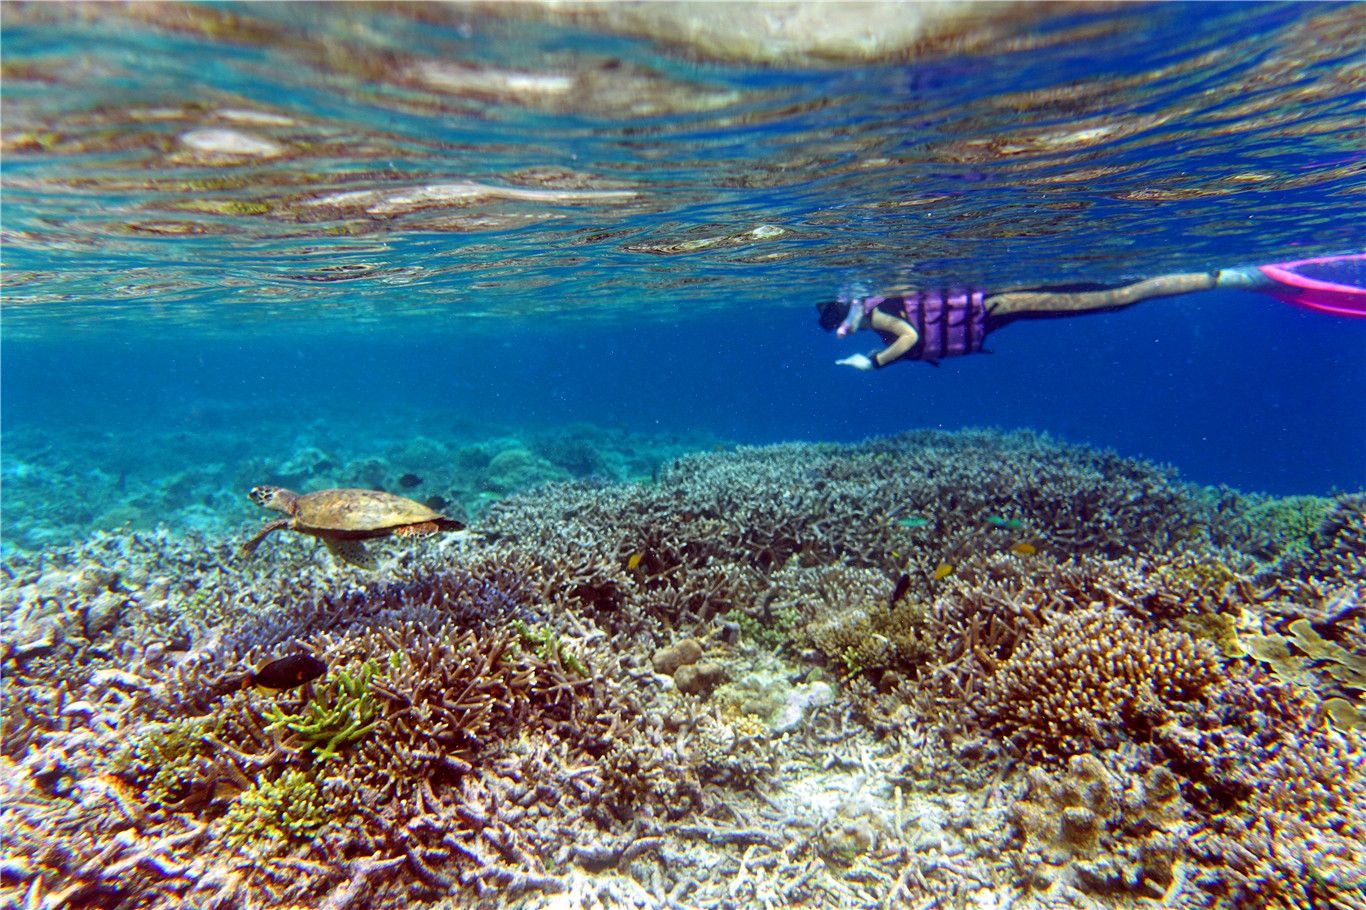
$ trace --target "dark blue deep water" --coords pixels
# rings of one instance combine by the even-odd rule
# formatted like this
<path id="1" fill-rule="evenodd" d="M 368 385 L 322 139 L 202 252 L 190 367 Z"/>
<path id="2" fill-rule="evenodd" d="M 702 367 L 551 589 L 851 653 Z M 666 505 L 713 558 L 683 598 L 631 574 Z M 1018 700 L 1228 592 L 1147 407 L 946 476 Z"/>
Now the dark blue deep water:
<path id="1" fill-rule="evenodd" d="M 724 440 L 755 444 L 784 440 L 847 441 L 914 428 L 1027 427 L 1174 465 L 1190 480 L 1279 494 L 1355 490 L 1366 484 L 1366 422 L 1359 403 L 1366 386 L 1366 324 L 1303 312 L 1255 294 L 1223 291 L 1198 299 L 1159 301 L 1118 314 L 1012 325 L 990 340 L 993 354 L 943 362 L 938 368 L 909 362 L 869 375 L 833 365 L 851 347 L 819 332 L 806 307 L 769 307 L 638 325 L 533 327 L 511 321 L 497 332 L 470 337 L 449 325 L 424 333 L 329 338 L 312 331 L 239 340 L 194 335 L 11 342 L 3 364 L 7 422 L 45 424 L 64 436 L 76 427 L 126 433 L 131 444 L 147 432 L 189 422 L 200 399 L 250 401 L 283 420 L 333 415 L 363 427 L 366 413 L 410 406 L 428 415 L 413 431 L 430 435 L 465 421 L 531 428 L 583 420 L 648 433 L 712 433 Z M 291 444 L 289 438 L 261 439 L 263 454 Z M 253 436 L 248 410 L 240 432 Z"/>
<path id="2" fill-rule="evenodd" d="M 877 288 L 971 284 L 989 289 L 1086 282 L 1114 285 L 1155 275 L 1361 250 L 1362 6 L 1138 5 L 1013 21 L 999 39 L 889 62 L 760 65 L 707 60 L 704 53 L 549 21 L 520 21 L 463 7 L 411 10 L 283 4 L 120 8 L 5 5 L 3 411 L 6 530 L 12 537 L 37 512 L 62 512 L 99 477 L 129 496 L 171 473 L 199 475 L 205 498 L 234 483 L 233 458 L 287 462 L 318 433 L 345 440 L 350 458 L 383 453 L 402 438 L 525 434 L 584 424 L 697 446 L 789 440 L 853 440 L 915 428 L 1022 427 L 1172 465 L 1190 480 L 1276 494 L 1325 493 L 1366 487 L 1366 322 L 1301 310 L 1249 291 L 1218 291 L 1151 301 L 1117 313 L 1011 325 L 989 339 L 990 354 L 860 373 L 834 361 L 874 346 L 869 333 L 843 342 L 818 330 L 813 306 L 852 280 Z"/>

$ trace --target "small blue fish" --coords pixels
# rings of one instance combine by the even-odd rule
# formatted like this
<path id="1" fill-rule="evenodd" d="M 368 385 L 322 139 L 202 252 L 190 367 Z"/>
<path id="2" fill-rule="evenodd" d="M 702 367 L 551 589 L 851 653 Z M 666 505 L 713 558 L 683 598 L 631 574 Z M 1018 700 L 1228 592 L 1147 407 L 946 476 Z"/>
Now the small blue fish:
<path id="1" fill-rule="evenodd" d="M 918 528 L 930 524 L 930 519 L 919 516 L 910 516 L 898 520 L 897 524 L 902 527 L 910 529 Z"/>
<path id="2" fill-rule="evenodd" d="M 1001 516 L 996 515 L 986 516 L 985 522 L 999 528 L 1010 530 L 1016 530 L 1024 527 L 1024 522 L 1019 519 L 1007 519 Z"/>

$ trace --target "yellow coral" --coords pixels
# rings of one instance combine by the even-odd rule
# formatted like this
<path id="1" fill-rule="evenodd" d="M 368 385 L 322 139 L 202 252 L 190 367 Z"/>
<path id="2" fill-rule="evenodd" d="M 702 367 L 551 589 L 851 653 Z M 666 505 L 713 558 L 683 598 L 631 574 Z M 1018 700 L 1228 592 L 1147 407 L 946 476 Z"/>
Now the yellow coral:
<path id="1" fill-rule="evenodd" d="M 238 847 L 259 842 L 284 842 L 307 839 L 326 824 L 326 807 L 316 781 L 302 771 L 291 770 L 272 781 L 261 774 L 252 787 L 240 794 L 225 816 L 227 842 Z"/>
<path id="2" fill-rule="evenodd" d="M 978 712 L 993 728 L 1014 735 L 1028 749 L 1071 755 L 1114 740 L 1121 730 L 1140 731 L 1158 723 L 1168 713 L 1168 703 L 1196 698 L 1216 677 L 1217 661 L 1212 647 L 1183 632 L 1150 629 L 1116 612 L 1090 609 L 1054 616 L 1026 639 L 985 684 Z"/>

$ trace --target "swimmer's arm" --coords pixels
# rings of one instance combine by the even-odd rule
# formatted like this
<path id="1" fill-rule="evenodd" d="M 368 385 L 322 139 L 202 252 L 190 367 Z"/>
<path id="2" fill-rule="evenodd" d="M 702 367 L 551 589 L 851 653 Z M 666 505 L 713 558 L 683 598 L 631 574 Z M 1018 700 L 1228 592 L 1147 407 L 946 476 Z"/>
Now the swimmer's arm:
<path id="1" fill-rule="evenodd" d="M 892 343 L 882 350 L 871 356 L 875 366 L 884 366 L 893 362 L 910 351 L 919 342 L 919 335 L 911 325 L 902 319 L 888 315 L 878 310 L 873 310 L 871 314 L 870 325 L 875 330 L 892 334 L 896 336 Z"/>

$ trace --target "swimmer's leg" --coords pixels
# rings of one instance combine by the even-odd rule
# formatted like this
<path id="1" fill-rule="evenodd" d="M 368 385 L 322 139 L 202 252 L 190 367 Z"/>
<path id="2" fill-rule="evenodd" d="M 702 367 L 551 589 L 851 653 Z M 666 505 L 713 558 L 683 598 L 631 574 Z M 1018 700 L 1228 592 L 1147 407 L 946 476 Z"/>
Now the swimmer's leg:
<path id="1" fill-rule="evenodd" d="M 1117 288 L 1071 292 L 1045 291 L 1019 291 L 1002 293 L 987 298 L 986 305 L 991 314 L 999 317 L 1019 313 L 1075 313 L 1116 309 L 1144 300 L 1212 289 L 1220 285 L 1218 272 L 1206 273 L 1189 273 L 1160 276 Z"/>

